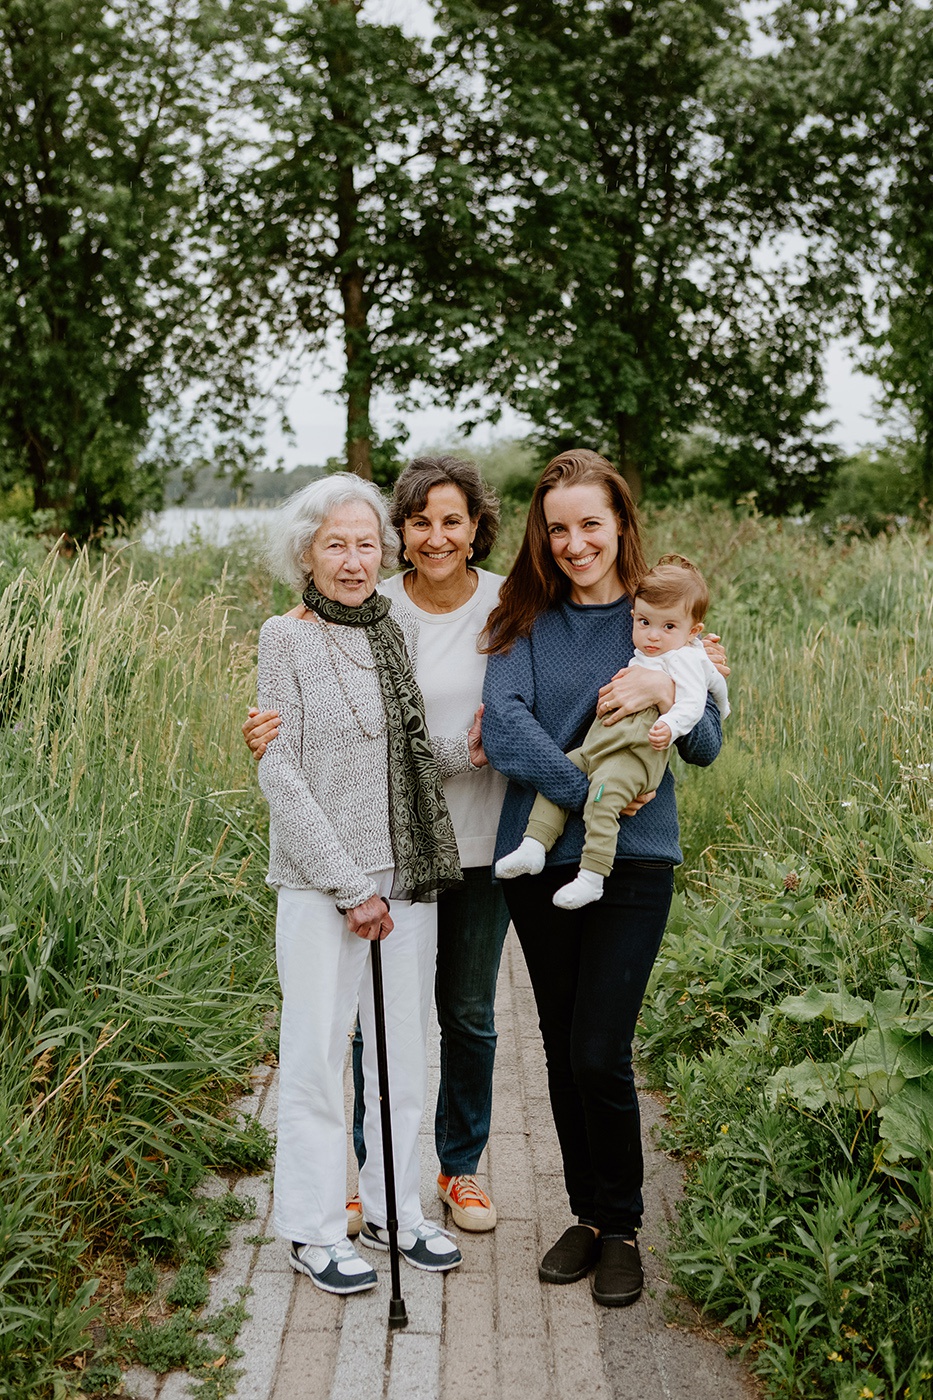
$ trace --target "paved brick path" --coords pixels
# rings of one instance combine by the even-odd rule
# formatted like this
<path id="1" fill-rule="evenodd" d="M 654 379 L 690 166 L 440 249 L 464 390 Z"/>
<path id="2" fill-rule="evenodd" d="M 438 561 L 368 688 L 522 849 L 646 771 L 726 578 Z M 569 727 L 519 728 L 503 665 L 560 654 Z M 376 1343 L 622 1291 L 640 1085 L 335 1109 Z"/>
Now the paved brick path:
<path id="1" fill-rule="evenodd" d="M 244 1353 L 235 1400 L 577 1400 L 750 1400 L 758 1393 L 741 1366 L 714 1341 L 679 1324 L 691 1316 L 687 1305 L 670 1294 L 664 1276 L 665 1220 L 672 1216 L 680 1189 L 679 1171 L 664 1155 L 649 1145 L 646 1188 L 647 1223 L 640 1239 L 647 1280 L 644 1296 L 633 1308 L 609 1310 L 594 1305 L 587 1281 L 563 1288 L 539 1284 L 536 1265 L 542 1253 L 569 1223 L 557 1145 L 547 1100 L 543 1055 L 532 996 L 519 946 L 510 935 L 504 956 L 497 1001 L 498 1044 L 491 1142 L 480 1178 L 495 1199 L 500 1221 L 492 1234 L 460 1235 L 464 1265 L 445 1276 L 423 1273 L 402 1263 L 402 1284 L 410 1323 L 404 1331 L 388 1333 L 388 1256 L 377 1256 L 381 1284 L 372 1292 L 342 1299 L 324 1293 L 289 1270 L 284 1243 L 248 1244 L 248 1237 L 271 1235 L 269 1184 L 265 1178 L 240 1180 L 236 1193 L 257 1198 L 257 1219 L 237 1225 L 223 1266 L 213 1280 L 209 1308 L 234 1298 L 237 1285 L 250 1285 L 249 1318 L 237 1340 Z M 127 1375 L 127 1394 L 142 1400 L 181 1400 L 190 1393 L 185 1372 L 159 1378 L 136 1368 Z M 240 1104 L 274 1130 L 277 1080 L 272 1070 L 259 1070 L 254 1095 Z M 427 1215 L 444 1224 L 444 1208 L 431 1193 L 437 1169 L 428 1114 L 422 1134 L 423 1194 Z M 643 1124 L 648 1145 L 661 1112 L 648 1096 L 643 1097 Z M 431 1104 L 437 1075 L 435 1052 Z"/>

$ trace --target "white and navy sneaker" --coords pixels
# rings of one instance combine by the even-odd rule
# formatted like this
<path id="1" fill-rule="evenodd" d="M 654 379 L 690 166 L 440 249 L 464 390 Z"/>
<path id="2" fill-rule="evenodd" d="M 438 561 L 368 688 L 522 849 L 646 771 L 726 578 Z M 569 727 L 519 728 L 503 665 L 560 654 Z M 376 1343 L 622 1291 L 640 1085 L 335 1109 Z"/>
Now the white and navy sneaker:
<path id="1" fill-rule="evenodd" d="M 447 1271 L 462 1263 L 462 1254 L 453 1242 L 453 1234 L 424 1219 L 417 1227 L 397 1232 L 400 1253 L 416 1268 L 429 1271 Z M 389 1249 L 388 1231 L 364 1221 L 359 1238 L 362 1243 L 372 1248 L 385 1251 Z"/>
<path id="2" fill-rule="evenodd" d="M 325 1247 L 293 1242 L 290 1258 L 291 1267 L 297 1272 L 306 1274 L 316 1286 L 325 1291 L 337 1294 L 349 1294 L 367 1290 L 375 1286 L 378 1280 L 375 1272 L 359 1255 L 347 1238 L 334 1245 Z"/>

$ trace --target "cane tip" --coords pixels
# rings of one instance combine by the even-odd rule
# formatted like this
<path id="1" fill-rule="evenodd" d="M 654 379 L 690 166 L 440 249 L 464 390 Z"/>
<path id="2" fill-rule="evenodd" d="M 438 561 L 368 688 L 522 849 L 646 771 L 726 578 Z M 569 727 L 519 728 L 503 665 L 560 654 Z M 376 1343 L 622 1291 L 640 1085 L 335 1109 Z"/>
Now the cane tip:
<path id="1" fill-rule="evenodd" d="M 389 1324 L 390 1328 L 403 1328 L 407 1326 L 408 1318 L 404 1299 L 390 1299 L 389 1310 Z"/>

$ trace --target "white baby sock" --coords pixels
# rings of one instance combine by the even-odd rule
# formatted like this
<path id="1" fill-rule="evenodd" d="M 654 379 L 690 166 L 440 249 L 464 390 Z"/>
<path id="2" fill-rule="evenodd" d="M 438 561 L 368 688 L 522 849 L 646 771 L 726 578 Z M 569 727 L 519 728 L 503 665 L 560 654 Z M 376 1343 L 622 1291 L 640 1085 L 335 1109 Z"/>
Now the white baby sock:
<path id="1" fill-rule="evenodd" d="M 574 880 L 556 891 L 553 897 L 553 904 L 561 909 L 574 910 L 600 899 L 603 893 L 604 879 L 600 874 L 582 868 Z"/>
<path id="2" fill-rule="evenodd" d="M 495 867 L 496 878 L 507 879 L 525 875 L 538 874 L 544 869 L 546 850 L 543 844 L 535 838 L 525 837 L 518 848 L 498 860 Z"/>

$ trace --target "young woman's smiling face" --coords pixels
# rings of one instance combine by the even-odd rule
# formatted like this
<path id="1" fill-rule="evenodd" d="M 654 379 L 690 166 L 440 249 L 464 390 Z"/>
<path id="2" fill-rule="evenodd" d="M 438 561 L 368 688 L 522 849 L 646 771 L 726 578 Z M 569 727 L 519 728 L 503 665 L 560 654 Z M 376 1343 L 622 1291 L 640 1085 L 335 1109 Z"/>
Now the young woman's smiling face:
<path id="1" fill-rule="evenodd" d="M 624 592 L 617 565 L 621 524 L 604 490 L 597 484 L 582 483 L 555 487 L 542 500 L 551 553 L 558 567 L 571 581 L 571 600 L 579 603 L 602 604 L 616 601 Z"/>

